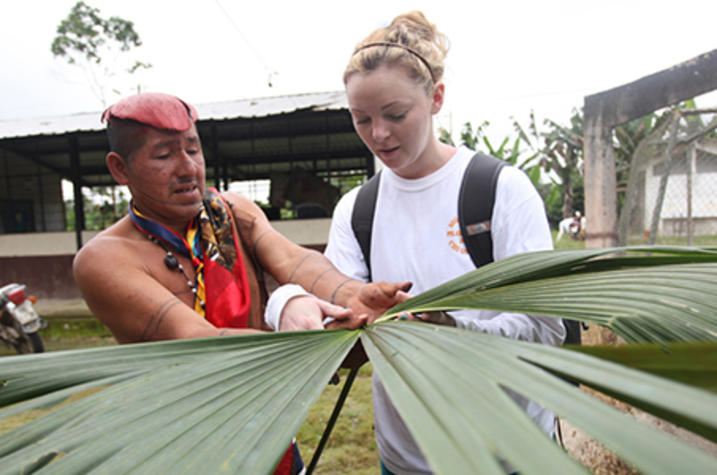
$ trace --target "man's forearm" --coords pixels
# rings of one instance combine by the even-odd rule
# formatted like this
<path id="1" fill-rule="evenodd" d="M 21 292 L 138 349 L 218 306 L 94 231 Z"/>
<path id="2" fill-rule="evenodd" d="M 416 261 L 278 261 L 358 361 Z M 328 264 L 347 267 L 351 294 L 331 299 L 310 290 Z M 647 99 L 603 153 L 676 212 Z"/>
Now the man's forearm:
<path id="1" fill-rule="evenodd" d="M 339 272 L 325 256 L 317 251 L 305 248 L 291 242 L 273 230 L 260 235 L 254 244 L 255 252 L 263 266 L 280 284 L 292 283 L 300 285 L 310 293 L 322 299 L 338 305 L 346 305 L 351 297 L 357 293 L 363 282 L 350 278 Z M 266 256 L 271 252 L 271 259 L 261 257 Z"/>

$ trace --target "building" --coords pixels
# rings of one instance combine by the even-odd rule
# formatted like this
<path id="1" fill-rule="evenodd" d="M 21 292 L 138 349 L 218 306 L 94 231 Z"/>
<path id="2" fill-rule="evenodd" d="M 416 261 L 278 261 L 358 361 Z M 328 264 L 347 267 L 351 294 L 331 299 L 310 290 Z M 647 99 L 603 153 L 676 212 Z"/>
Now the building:
<path id="1" fill-rule="evenodd" d="M 643 228 L 648 231 L 652 223 L 655 206 L 661 203 L 657 231 L 657 235 L 669 237 L 692 235 L 717 235 L 717 139 L 703 136 L 688 147 L 682 147 L 671 160 L 668 173 L 668 179 L 663 183 L 666 162 L 664 153 L 656 154 L 648 163 L 644 179 L 644 204 L 642 212 Z"/>
<path id="2" fill-rule="evenodd" d="M 308 218 L 273 222 L 277 229 L 299 244 L 319 248 L 325 245 L 333 206 L 341 191 L 331 184 L 341 177 L 365 177 L 374 174 L 374 158 L 354 131 L 343 91 L 241 100 L 195 105 L 199 116 L 197 127 L 202 139 L 207 168 L 207 184 L 226 190 L 231 182 L 253 180 L 272 180 L 271 205 L 291 203 L 297 216 Z M 76 231 L 68 231 L 68 212 L 63 201 L 62 179 L 73 183 L 75 203 L 83 203 L 82 188 L 113 185 L 113 180 L 103 161 L 108 148 L 100 111 L 57 117 L 0 121 L 0 282 L 23 282 L 40 298 L 79 298 L 71 273 L 71 262 L 76 251 L 97 233 L 85 230 L 84 206 L 70 221 Z M 278 212 L 270 206 L 266 211 L 270 218 L 279 218 Z"/>

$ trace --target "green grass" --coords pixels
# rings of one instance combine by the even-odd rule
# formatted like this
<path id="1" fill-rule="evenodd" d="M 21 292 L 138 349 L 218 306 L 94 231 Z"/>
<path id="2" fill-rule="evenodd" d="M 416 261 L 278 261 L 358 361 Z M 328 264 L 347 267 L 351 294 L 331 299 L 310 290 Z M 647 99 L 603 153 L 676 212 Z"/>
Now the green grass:
<path id="1" fill-rule="evenodd" d="M 372 366 L 368 363 L 360 369 L 356 378 L 314 472 L 318 474 L 350 473 L 355 474 L 376 474 L 379 470 L 379 463 L 373 428 L 373 415 L 371 389 Z M 340 385 L 328 385 L 318 400 L 310 409 L 308 415 L 296 437 L 304 462 L 308 466 L 327 424 L 347 376 L 347 372 L 342 369 Z"/>
<path id="2" fill-rule="evenodd" d="M 39 331 L 43 341 L 46 352 L 102 346 L 117 344 L 108 329 L 98 320 L 92 317 L 60 316 L 46 317 L 47 327 Z M 0 357 L 17 354 L 12 347 L 0 344 Z"/>
<path id="3" fill-rule="evenodd" d="M 585 249 L 585 241 L 578 240 L 574 240 L 567 236 L 562 237 L 561 241 L 556 241 L 557 231 L 553 230 L 552 234 L 555 249 L 559 250 L 568 249 Z M 696 247 L 707 246 L 717 246 L 717 235 L 700 235 L 694 237 L 691 245 Z M 669 237 L 658 236 L 655 244 L 662 245 L 687 246 L 687 237 Z M 649 244 L 648 239 L 642 236 L 635 235 L 628 238 L 627 246 L 640 246 Z"/>

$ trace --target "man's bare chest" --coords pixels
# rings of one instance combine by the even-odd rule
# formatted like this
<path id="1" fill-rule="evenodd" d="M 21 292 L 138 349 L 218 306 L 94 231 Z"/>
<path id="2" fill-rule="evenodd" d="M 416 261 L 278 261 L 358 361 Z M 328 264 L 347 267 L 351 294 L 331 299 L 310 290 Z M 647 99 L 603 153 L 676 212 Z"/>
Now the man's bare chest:
<path id="1" fill-rule="evenodd" d="M 193 309 L 195 300 L 195 292 L 197 287 L 196 276 L 191 260 L 187 257 L 171 251 L 168 252 L 157 246 L 153 249 L 148 249 L 142 256 L 143 264 L 151 277 L 189 307 Z"/>

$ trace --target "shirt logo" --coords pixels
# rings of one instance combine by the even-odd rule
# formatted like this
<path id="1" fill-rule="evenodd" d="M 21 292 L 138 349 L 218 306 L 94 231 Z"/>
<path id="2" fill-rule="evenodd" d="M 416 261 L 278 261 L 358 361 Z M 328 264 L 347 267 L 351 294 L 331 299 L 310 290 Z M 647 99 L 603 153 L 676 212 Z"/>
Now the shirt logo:
<path id="1" fill-rule="evenodd" d="M 467 250 L 464 243 L 459 224 L 459 220 L 457 216 L 450 221 L 446 235 L 448 239 L 448 245 L 452 250 L 461 254 L 467 254 Z"/>

